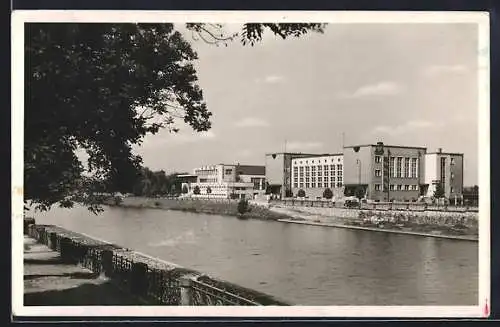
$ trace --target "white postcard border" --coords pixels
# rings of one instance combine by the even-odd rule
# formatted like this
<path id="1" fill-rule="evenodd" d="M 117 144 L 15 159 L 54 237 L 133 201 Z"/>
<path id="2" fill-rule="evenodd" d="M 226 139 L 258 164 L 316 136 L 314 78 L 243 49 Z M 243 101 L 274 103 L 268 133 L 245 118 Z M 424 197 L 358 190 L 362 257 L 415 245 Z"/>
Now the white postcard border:
<path id="1" fill-rule="evenodd" d="M 490 154 L 489 103 L 490 96 L 489 77 L 490 72 L 489 55 L 489 14 L 485 12 L 379 12 L 357 11 L 174 11 L 70 11 L 29 10 L 12 12 L 12 114 L 11 118 L 12 136 L 12 298 L 13 316 L 108 316 L 119 317 L 146 316 L 267 317 L 478 317 L 485 316 L 485 306 L 491 307 L 490 298 Z M 263 307 L 194 307 L 142 306 L 128 307 L 120 306 L 36 307 L 23 305 L 23 263 L 20 259 L 23 255 L 23 163 L 24 110 L 24 22 L 168 22 L 179 23 L 188 21 L 200 22 L 241 23 L 252 21 L 292 22 L 365 23 L 477 23 L 479 28 L 478 62 L 479 112 L 479 183 L 481 196 L 479 198 L 479 305 L 475 306 L 307 306 L 281 307 L 277 306 Z"/>

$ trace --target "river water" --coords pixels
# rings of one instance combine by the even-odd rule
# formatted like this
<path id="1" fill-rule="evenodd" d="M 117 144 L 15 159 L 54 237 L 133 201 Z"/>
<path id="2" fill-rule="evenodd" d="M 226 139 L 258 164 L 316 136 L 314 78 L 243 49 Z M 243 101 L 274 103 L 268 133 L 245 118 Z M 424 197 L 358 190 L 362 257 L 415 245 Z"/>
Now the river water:
<path id="1" fill-rule="evenodd" d="M 91 214 L 85 208 L 78 207 L 71 209 L 55 208 L 48 212 L 34 214 L 37 223 L 58 225 L 76 232 L 81 232 L 187 267 L 202 271 L 229 281 L 270 294 L 299 305 L 476 305 L 478 300 L 478 244 L 473 242 L 326 227 L 299 225 L 271 221 L 251 220 L 240 220 L 232 217 L 150 209 L 108 208 L 98 216 Z"/>

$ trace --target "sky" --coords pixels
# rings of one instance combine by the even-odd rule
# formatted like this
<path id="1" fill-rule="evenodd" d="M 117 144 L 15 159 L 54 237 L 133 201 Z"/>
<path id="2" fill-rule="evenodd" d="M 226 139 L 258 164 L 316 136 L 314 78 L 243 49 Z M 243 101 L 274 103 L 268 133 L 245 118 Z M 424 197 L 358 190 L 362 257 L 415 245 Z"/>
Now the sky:
<path id="1" fill-rule="evenodd" d="M 477 26 L 473 24 L 331 24 L 326 27 L 324 34 L 314 33 L 302 37 L 283 40 L 270 34 L 253 47 L 234 41 L 226 47 L 220 47 L 193 40 L 190 34 L 185 34 L 200 58 L 194 63 L 208 109 L 212 112 L 212 127 L 208 132 L 194 133 L 189 126 L 181 123 L 179 134 L 172 134 L 165 130 L 153 136 L 147 136 L 136 152 L 143 157 L 144 165 L 155 170 L 162 169 L 168 172 L 190 172 L 197 167 L 216 163 L 265 164 L 265 154 L 286 150 L 295 152 L 330 153 L 342 153 L 342 132 L 345 145 L 372 144 L 380 141 L 392 145 L 423 146 L 430 152 L 440 148 L 444 151 L 464 153 L 465 185 L 478 184 L 478 133 Z M 225 27 L 229 31 L 238 30 L 239 26 L 231 25 Z"/>

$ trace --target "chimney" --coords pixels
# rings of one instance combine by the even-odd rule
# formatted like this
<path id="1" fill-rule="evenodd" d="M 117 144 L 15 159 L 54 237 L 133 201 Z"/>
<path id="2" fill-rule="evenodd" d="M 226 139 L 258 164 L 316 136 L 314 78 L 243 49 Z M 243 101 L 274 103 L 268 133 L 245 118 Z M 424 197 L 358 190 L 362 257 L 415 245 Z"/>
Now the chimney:
<path id="1" fill-rule="evenodd" d="M 438 148 L 438 153 L 442 153 L 442 148 Z"/>

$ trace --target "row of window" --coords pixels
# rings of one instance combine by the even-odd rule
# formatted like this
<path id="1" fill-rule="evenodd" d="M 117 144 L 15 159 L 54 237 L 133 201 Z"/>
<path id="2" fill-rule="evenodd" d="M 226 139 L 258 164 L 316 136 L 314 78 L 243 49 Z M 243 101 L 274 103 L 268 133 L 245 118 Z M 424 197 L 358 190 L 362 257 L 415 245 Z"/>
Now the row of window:
<path id="1" fill-rule="evenodd" d="M 204 170 L 197 169 L 199 170 L 195 170 L 195 175 L 202 176 L 200 175 L 204 176 L 211 175 L 216 175 L 217 173 L 217 171 L 215 170 L 206 170 L 202 169 Z"/>
<path id="2" fill-rule="evenodd" d="M 396 178 L 418 178 L 418 158 L 400 157 L 390 157 L 389 162 L 389 176 Z M 380 158 L 379 161 L 380 163 Z"/>
<path id="3" fill-rule="evenodd" d="M 392 191 L 396 190 L 399 191 L 417 191 L 419 190 L 419 186 L 417 185 L 412 185 L 394 184 L 390 184 L 389 186 L 389 190 Z M 375 191 L 382 191 L 383 189 L 382 185 L 380 184 L 374 184 L 374 187 Z"/>
<path id="4" fill-rule="evenodd" d="M 292 161 L 292 165 L 305 164 L 309 164 L 309 163 L 313 164 L 318 163 L 318 164 L 322 163 L 326 163 L 331 162 L 329 163 L 337 162 L 341 162 L 341 157 L 336 157 L 338 158 L 323 159 L 318 159 L 296 160 Z"/>
<path id="5" fill-rule="evenodd" d="M 294 188 L 339 188 L 343 186 L 343 184 L 340 180 L 339 182 L 324 183 L 318 182 L 319 183 L 310 182 L 312 183 L 306 182 L 307 183 L 299 182 L 301 183 L 294 182 L 293 185 Z"/>
<path id="6" fill-rule="evenodd" d="M 293 169 L 295 171 L 299 171 L 297 170 L 304 171 L 322 171 L 335 170 L 336 167 L 336 169 L 341 171 L 343 167 L 343 165 L 341 164 L 336 164 L 338 165 L 332 164 L 334 165 L 328 165 L 308 166 L 294 166 Z"/>
<path id="7" fill-rule="evenodd" d="M 322 176 L 315 177 L 311 177 L 305 176 L 307 177 L 299 176 L 301 177 L 294 176 L 293 181 L 296 182 L 321 182 L 333 182 L 337 181 L 342 182 L 343 177 L 342 176 L 338 176 L 336 179 L 335 176 L 329 177 L 320 177 Z"/>

